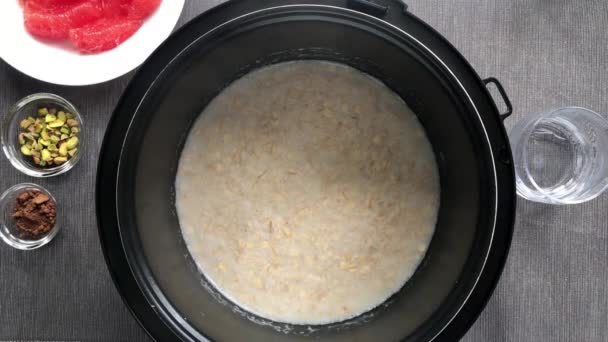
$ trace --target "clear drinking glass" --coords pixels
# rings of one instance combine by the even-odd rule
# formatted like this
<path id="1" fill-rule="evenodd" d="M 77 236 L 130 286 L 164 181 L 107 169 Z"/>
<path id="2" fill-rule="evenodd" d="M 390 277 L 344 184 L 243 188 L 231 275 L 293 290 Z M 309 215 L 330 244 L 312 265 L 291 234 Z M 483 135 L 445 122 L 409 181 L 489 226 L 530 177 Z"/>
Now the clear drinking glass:
<path id="1" fill-rule="evenodd" d="M 598 113 L 579 107 L 567 107 L 536 115 L 532 115 L 519 121 L 511 130 L 509 135 L 513 153 L 516 174 L 517 192 L 520 196 L 532 201 L 555 204 L 572 204 L 585 202 L 599 196 L 608 186 L 608 120 Z"/>

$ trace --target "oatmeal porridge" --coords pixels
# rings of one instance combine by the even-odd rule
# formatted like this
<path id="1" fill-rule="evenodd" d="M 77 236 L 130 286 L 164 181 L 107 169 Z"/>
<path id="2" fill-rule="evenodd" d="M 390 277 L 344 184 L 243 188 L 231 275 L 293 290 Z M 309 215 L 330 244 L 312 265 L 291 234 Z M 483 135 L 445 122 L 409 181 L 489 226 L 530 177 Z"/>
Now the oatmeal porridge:
<path id="1" fill-rule="evenodd" d="M 231 84 L 210 103 L 192 127 L 181 156 L 176 181 L 176 206 L 183 235 L 191 255 L 206 278 L 225 296 L 246 310 L 274 321 L 298 324 L 321 324 L 340 321 L 359 315 L 379 305 L 400 289 L 412 275 L 424 256 L 434 231 L 439 205 L 439 177 L 432 148 L 417 117 L 396 94 L 374 78 L 347 66 L 321 61 L 299 61 L 274 65 L 254 71 Z"/>

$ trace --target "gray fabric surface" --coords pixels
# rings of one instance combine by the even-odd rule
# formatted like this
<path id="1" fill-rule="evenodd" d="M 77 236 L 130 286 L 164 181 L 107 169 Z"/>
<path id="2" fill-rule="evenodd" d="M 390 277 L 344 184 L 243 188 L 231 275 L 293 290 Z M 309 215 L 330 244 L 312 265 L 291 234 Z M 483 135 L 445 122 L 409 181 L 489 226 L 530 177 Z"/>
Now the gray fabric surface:
<path id="1" fill-rule="evenodd" d="M 63 210 L 64 229 L 50 246 L 32 252 L 22 252 L 0 244 L 0 340 L 148 341 L 148 339 L 124 306 L 107 272 L 98 240 L 94 210 L 94 185 L 98 150 L 111 112 L 132 74 L 102 85 L 74 88 L 50 85 L 28 78 L 0 61 L 0 117 L 18 99 L 31 93 L 43 91 L 57 93 L 71 100 L 84 113 L 87 129 L 88 155 L 67 175 L 46 180 L 30 179 L 13 169 L 4 156 L 0 157 L 0 191 L 20 182 L 33 181 L 40 183 L 55 194 Z M 409 0 L 410 11 L 428 22 L 444 35 L 464 54 L 481 76 L 496 76 L 502 81 L 516 109 L 515 114 L 505 123 L 509 126 L 526 114 L 568 105 L 579 105 L 608 114 L 608 3 L 603 0 L 570 1 L 530 0 L 473 0 L 449 1 Z M 466 337 L 464 341 L 608 341 L 608 193 L 591 202 L 574 206 L 548 206 L 520 200 L 512 250 L 502 278 L 488 306 Z M 220 1 L 189 0 L 186 5 L 180 25 Z"/>

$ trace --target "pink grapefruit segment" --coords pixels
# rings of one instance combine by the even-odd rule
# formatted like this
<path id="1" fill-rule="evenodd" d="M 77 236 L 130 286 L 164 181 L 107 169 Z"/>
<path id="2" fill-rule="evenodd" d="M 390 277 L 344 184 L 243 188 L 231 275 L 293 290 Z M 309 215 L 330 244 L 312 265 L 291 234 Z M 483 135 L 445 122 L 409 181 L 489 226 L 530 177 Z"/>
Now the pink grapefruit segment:
<path id="1" fill-rule="evenodd" d="M 26 0 L 24 1 L 35 3 L 46 8 L 58 7 L 65 6 L 74 5 L 82 2 L 86 0 Z"/>
<path id="2" fill-rule="evenodd" d="M 132 0 L 101 0 L 101 4 L 104 14 L 105 18 L 126 17 L 129 11 L 129 6 Z"/>
<path id="3" fill-rule="evenodd" d="M 145 19 L 156 11 L 160 5 L 161 0 L 131 0 L 131 4 L 130 4 L 128 16 L 133 19 Z"/>
<path id="4" fill-rule="evenodd" d="M 102 13 L 99 4 L 95 1 L 85 1 L 72 6 L 45 7 L 34 1 L 30 0 L 25 3 L 24 14 L 24 21 L 27 31 L 36 36 L 48 39 L 59 40 L 68 38 L 70 29 L 76 28 L 92 22 L 96 21 L 102 17 Z"/>
<path id="5" fill-rule="evenodd" d="M 114 48 L 122 43 L 134 34 L 143 24 L 143 20 L 126 20 L 121 18 L 119 19 L 103 19 L 91 24 L 71 30 L 69 33 L 70 41 L 83 53 L 97 53 L 109 50 Z"/>

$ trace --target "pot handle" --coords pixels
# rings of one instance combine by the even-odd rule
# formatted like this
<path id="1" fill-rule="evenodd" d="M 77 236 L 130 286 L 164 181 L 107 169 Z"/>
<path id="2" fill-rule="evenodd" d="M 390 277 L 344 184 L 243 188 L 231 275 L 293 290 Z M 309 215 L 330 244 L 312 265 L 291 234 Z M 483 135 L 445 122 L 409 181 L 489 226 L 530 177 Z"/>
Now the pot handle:
<path id="1" fill-rule="evenodd" d="M 513 110 L 512 104 L 500 82 L 494 77 L 490 77 L 483 80 L 483 81 L 486 87 L 487 88 L 489 84 L 494 84 L 507 108 L 506 112 L 498 114 L 503 121 L 507 118 L 512 114 Z M 496 108 L 496 101 L 495 102 L 494 100 Z"/>
<path id="2" fill-rule="evenodd" d="M 367 0 L 347 0 L 347 8 L 351 9 L 370 15 L 380 18 L 385 17 L 390 9 L 391 9 L 389 4 L 383 5 L 377 1 Z M 400 8 L 403 13 L 407 13 L 408 6 L 405 0 L 396 0 L 397 3 L 401 5 Z"/>
<path id="3" fill-rule="evenodd" d="M 389 9 L 389 5 L 382 5 L 378 3 L 367 0 L 347 0 L 347 7 L 351 9 L 371 15 L 380 18 L 384 17 L 387 13 Z"/>

